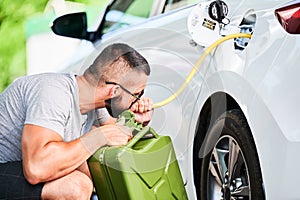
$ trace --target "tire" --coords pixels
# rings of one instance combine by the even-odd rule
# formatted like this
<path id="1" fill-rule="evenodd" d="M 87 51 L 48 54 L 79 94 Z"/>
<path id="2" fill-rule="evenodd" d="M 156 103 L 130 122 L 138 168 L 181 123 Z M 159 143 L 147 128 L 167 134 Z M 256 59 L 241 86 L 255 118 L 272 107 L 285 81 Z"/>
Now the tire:
<path id="1" fill-rule="evenodd" d="M 220 199 L 228 200 L 239 199 L 248 199 L 261 200 L 265 199 L 263 184 L 259 162 L 254 141 L 253 140 L 250 129 L 244 116 L 240 110 L 231 110 L 226 112 L 216 120 L 211 128 L 208 132 L 206 138 L 203 143 L 202 150 L 199 149 L 198 154 L 199 155 L 203 154 L 199 160 L 199 166 L 198 178 L 201 180 L 198 181 L 199 185 L 196 185 L 198 198 L 203 200 Z"/>

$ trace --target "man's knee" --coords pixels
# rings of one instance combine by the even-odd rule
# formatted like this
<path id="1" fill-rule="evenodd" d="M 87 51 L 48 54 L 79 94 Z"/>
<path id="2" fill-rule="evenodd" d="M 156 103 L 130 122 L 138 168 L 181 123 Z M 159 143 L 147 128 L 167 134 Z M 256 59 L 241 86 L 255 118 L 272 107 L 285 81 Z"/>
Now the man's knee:
<path id="1" fill-rule="evenodd" d="M 93 184 L 89 177 L 82 173 L 78 171 L 74 171 L 79 175 L 76 175 L 76 179 L 71 185 L 70 191 L 71 199 L 90 199 L 93 189 Z"/>
<path id="2" fill-rule="evenodd" d="M 90 199 L 93 189 L 93 184 L 90 178 L 86 175 L 80 172 L 77 172 L 81 174 L 80 175 L 76 182 L 74 184 L 74 188 L 70 190 L 71 194 L 74 190 L 75 191 L 73 195 L 75 196 L 71 199 Z"/>
<path id="3" fill-rule="evenodd" d="M 78 171 L 75 171 L 70 174 L 66 176 L 56 180 L 46 183 L 43 189 L 42 195 L 42 199 L 79 199 L 81 200 L 90 199 L 93 189 L 93 184 L 89 177 L 86 175 Z"/>

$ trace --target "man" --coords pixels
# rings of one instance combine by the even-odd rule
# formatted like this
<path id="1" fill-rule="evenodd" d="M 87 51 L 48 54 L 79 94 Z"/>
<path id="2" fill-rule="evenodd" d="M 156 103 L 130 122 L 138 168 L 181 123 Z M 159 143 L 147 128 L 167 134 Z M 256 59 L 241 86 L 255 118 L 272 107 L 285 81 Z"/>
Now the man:
<path id="1" fill-rule="evenodd" d="M 114 44 L 105 48 L 81 77 L 73 74 L 59 74 L 49 73 L 22 77 L 13 82 L 0 96 L 0 199 L 82 199 L 89 199 L 93 190 L 93 186 L 86 161 L 99 147 L 106 145 L 125 145 L 132 137 L 131 132 L 123 126 L 115 124 L 115 119 L 109 116 L 108 111 L 114 118 L 124 110 L 129 108 L 136 113 L 136 118 L 141 122 L 149 121 L 151 117 L 152 103 L 150 99 L 140 99 L 146 85 L 147 78 L 150 73 L 150 68 L 145 58 L 132 48 L 124 44 Z M 99 127 L 91 129 L 95 118 Z"/>

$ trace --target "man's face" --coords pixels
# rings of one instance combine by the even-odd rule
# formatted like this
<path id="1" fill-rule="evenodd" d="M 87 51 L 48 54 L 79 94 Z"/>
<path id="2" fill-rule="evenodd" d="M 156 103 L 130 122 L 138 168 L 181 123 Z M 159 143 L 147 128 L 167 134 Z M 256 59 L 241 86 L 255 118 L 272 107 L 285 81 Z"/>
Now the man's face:
<path id="1" fill-rule="evenodd" d="M 121 80 L 114 82 L 107 81 L 106 84 L 109 84 L 114 85 L 117 95 L 109 99 L 105 100 L 105 106 L 108 111 L 112 117 L 116 117 L 120 114 L 125 110 L 129 109 L 133 103 L 135 103 L 143 94 L 146 85 L 147 77 L 145 74 L 137 73 L 132 73 L 134 72 L 131 73 L 126 75 L 126 77 Z"/>

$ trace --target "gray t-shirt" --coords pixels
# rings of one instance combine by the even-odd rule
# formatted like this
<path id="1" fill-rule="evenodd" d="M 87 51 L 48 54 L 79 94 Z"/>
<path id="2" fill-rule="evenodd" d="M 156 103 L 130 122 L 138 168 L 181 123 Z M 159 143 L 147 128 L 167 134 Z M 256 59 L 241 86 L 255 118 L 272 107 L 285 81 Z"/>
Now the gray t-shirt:
<path id="1" fill-rule="evenodd" d="M 79 108 L 78 87 L 76 79 L 74 74 L 65 74 L 45 73 L 36 75 L 26 76 L 17 79 L 0 94 L 0 163 L 22 160 L 21 141 L 22 131 L 24 124 L 32 124 L 50 129 L 61 135 L 64 141 L 71 141 L 81 136 L 85 133 L 89 131 L 96 118 L 98 122 L 103 123 L 108 119 L 109 115 L 106 109 L 98 109 L 96 113 L 94 110 L 82 115 Z"/>

